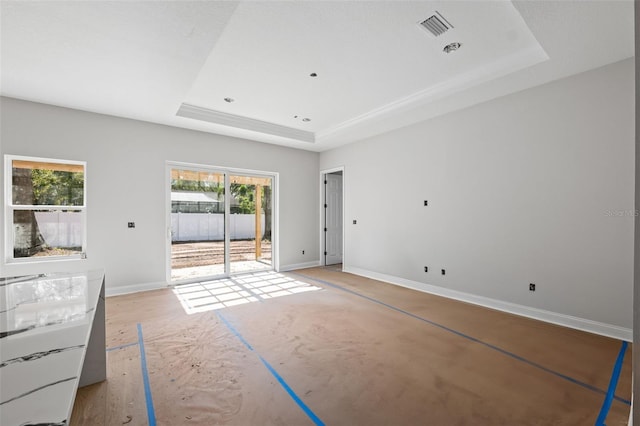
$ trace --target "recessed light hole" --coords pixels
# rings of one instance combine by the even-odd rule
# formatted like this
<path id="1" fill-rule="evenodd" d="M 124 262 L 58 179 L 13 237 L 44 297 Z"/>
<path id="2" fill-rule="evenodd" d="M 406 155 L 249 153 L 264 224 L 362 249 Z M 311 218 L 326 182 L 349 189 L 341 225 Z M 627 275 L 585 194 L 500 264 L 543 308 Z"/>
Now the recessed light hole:
<path id="1" fill-rule="evenodd" d="M 459 49 L 462 45 L 462 44 L 458 42 L 454 42 L 447 45 L 443 48 L 443 51 L 448 54 Z"/>

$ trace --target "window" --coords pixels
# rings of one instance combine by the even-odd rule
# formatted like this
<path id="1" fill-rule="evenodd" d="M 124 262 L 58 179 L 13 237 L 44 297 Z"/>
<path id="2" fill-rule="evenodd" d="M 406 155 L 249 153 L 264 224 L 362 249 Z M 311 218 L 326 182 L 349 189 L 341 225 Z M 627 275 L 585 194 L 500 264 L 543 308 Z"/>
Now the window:
<path id="1" fill-rule="evenodd" d="M 86 163 L 82 162 L 11 156 L 5 156 L 5 181 L 6 185 L 5 198 L 6 211 L 5 254 L 7 261 L 48 260 L 63 258 L 84 258 L 86 242 Z"/>

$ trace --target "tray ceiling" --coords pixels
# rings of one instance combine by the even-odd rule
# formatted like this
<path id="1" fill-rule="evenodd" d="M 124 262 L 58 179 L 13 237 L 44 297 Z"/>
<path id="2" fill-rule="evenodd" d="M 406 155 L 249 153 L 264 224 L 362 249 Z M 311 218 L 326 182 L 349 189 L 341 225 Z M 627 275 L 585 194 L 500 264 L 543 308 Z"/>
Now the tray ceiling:
<path id="1" fill-rule="evenodd" d="M 553 2 L 465 1 L 367 1 L 147 2 L 31 2 L 3 1 L 1 5 L 1 95 L 318 151 L 368 137 L 482 101 L 633 56 L 633 1 L 625 1 Z M 434 14 L 453 28 L 436 37 L 419 24 Z M 460 43 L 460 49 L 445 54 L 444 47 L 452 43 Z"/>

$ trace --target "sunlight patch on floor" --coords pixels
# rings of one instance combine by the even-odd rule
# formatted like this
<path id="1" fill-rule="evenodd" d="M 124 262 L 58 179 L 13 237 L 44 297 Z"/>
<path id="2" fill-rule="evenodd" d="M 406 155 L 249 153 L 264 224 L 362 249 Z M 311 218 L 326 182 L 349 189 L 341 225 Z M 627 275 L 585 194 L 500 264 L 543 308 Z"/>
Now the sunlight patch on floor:
<path id="1" fill-rule="evenodd" d="M 304 292 L 320 290 L 321 288 L 272 271 L 267 271 L 235 276 L 228 278 L 174 286 L 173 291 L 187 314 L 209 311 L 247 303 L 260 302 L 269 299 L 291 295 Z"/>
<path id="2" fill-rule="evenodd" d="M 225 271 L 225 265 L 223 264 L 203 265 L 199 266 L 174 269 L 171 272 L 171 281 L 180 281 L 197 279 L 201 277 L 208 277 L 224 275 Z M 230 264 L 231 274 L 242 274 L 246 273 L 273 270 L 269 261 L 257 261 L 232 261 Z"/>

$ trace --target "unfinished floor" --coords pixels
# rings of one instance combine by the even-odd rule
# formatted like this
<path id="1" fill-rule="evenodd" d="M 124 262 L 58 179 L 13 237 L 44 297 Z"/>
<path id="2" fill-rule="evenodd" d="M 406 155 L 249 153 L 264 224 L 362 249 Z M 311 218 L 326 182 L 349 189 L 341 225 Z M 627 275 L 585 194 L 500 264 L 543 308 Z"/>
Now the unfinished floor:
<path id="1" fill-rule="evenodd" d="M 532 320 L 375 281 L 326 268 L 314 268 L 291 273 L 266 275 L 231 284 L 240 297 L 234 298 L 213 281 L 197 291 L 179 293 L 168 289 L 108 298 L 107 305 L 108 381 L 79 390 L 71 425 L 309 425 L 316 424 L 339 425 L 595 425 L 623 342 Z M 627 425 L 631 384 L 631 348 L 625 355 L 620 378 L 606 421 L 607 426 Z"/>

